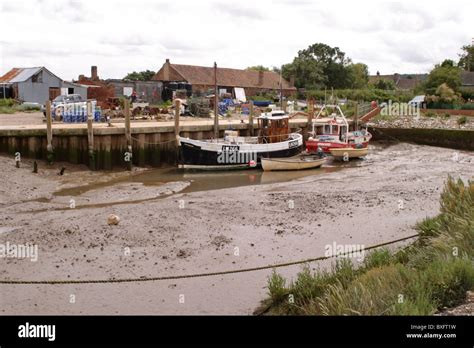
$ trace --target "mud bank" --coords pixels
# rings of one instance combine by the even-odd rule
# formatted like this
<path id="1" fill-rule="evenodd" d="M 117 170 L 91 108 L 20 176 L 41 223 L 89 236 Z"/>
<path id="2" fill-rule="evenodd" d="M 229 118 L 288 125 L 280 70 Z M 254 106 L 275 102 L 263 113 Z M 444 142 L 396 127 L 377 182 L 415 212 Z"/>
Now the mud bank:
<path id="1" fill-rule="evenodd" d="M 56 196 L 52 193 L 60 188 L 75 186 L 52 171 L 35 175 L 27 168 L 16 169 L 9 158 L 0 157 L 2 168 L 1 179 L 0 243 L 37 244 L 39 250 L 38 261 L 10 258 L 0 259 L 0 279 L 31 280 L 137 278 L 199 273 L 246 268 L 322 256 L 327 244 L 358 244 L 367 246 L 413 234 L 412 226 L 422 218 L 438 214 L 440 190 L 448 174 L 465 179 L 473 176 L 474 153 L 400 143 L 395 145 L 372 148 L 371 154 L 358 166 L 332 172 L 315 171 L 313 175 L 287 182 L 183 193 L 189 182 L 167 182 L 153 186 L 125 182 L 112 177 L 112 184 L 90 190 L 70 191 L 71 195 Z M 267 278 L 272 270 L 211 277 L 164 281 L 110 284 L 58 285 L 0 285 L 0 314 L 251 314 L 265 296 Z M 300 270 L 300 266 L 278 269 L 283 276 L 291 278 Z M 111 212 L 122 218 L 118 226 L 107 226 L 107 217 Z M 71 198 L 79 205 L 93 204 L 79 209 L 67 207 Z M 314 268 L 328 266 L 327 262 L 310 265 Z M 98 172 L 92 181 L 102 177 Z"/>

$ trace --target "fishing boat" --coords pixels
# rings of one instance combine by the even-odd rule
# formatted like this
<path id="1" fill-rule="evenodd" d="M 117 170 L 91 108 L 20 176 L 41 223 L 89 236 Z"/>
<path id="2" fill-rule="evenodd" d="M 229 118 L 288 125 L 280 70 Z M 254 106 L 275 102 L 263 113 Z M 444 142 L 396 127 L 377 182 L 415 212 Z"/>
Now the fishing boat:
<path id="1" fill-rule="evenodd" d="M 362 148 L 355 148 L 349 147 L 347 148 L 334 148 L 330 149 L 330 152 L 332 156 L 338 159 L 342 159 L 347 160 L 351 158 L 360 158 L 366 156 L 368 152 L 368 147 Z"/>
<path id="2" fill-rule="evenodd" d="M 213 170 L 242 169 L 259 167 L 261 164 L 261 158 L 282 158 L 291 157 L 301 153 L 303 145 L 303 138 L 301 134 L 294 132 L 290 134 L 289 121 L 289 117 L 282 111 L 275 111 L 263 114 L 257 118 L 259 127 L 259 134 L 255 137 L 240 137 L 237 131 L 227 130 L 224 134 L 224 138 L 204 140 L 195 140 L 178 136 L 180 154 L 179 167 L 186 169 Z"/>
<path id="3" fill-rule="evenodd" d="M 344 148 L 367 148 L 372 135 L 365 129 L 349 131 L 349 125 L 347 120 L 339 105 L 323 105 L 312 122 L 312 130 L 306 144 L 306 148 L 307 152 L 312 153 L 316 152 L 320 149 L 325 153 L 329 154 L 331 149 Z M 329 115 L 329 110 L 335 111 Z"/>
<path id="4" fill-rule="evenodd" d="M 326 158 L 315 155 L 300 154 L 296 156 L 285 158 L 261 158 L 261 164 L 264 171 L 277 171 L 296 170 L 313 169 L 319 167 L 325 162 Z"/>

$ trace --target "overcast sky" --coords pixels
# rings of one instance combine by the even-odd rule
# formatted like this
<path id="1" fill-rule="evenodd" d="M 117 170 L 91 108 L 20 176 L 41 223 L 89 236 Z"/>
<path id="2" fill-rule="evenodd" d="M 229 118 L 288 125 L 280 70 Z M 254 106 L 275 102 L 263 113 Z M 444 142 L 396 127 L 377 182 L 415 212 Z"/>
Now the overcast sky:
<path id="1" fill-rule="evenodd" d="M 300 49 L 319 42 L 338 47 L 356 62 L 367 63 L 370 73 L 420 73 L 429 71 L 434 64 L 446 58 L 456 59 L 462 45 L 469 44 L 474 36 L 474 1 L 380 1 L 248 0 L 226 1 L 215 0 L 173 1 L 131 0 L 127 1 L 83 0 L 0 0 L 0 75 L 14 67 L 45 66 L 64 79 L 77 79 L 79 74 L 90 75 L 90 65 L 97 65 L 100 78 L 122 78 L 129 72 L 149 69 L 157 71 L 168 57 L 173 63 L 211 66 L 215 60 L 222 67 L 243 68 L 253 65 L 277 66 L 290 62 Z"/>

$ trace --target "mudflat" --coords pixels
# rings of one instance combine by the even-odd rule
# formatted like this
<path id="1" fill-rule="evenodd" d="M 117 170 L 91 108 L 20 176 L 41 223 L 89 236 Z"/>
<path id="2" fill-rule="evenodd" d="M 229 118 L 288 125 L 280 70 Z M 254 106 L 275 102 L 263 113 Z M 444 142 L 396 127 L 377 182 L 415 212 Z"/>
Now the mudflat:
<path id="1" fill-rule="evenodd" d="M 259 184 L 217 189 L 199 190 L 199 179 L 183 176 L 182 180 L 145 183 L 135 179 L 144 173 L 142 169 L 131 172 L 89 172 L 85 167 L 68 165 L 63 177 L 57 174 L 63 163 L 49 167 L 40 161 L 38 174 L 31 173 L 32 161 L 24 159 L 20 169 L 16 168 L 12 157 L 0 156 L 0 243 L 38 245 L 38 258 L 36 262 L 26 258 L 0 258 L 0 280 L 88 280 L 159 277 L 242 269 L 323 256 L 327 245 L 340 244 L 354 244 L 368 246 L 412 235 L 416 222 L 438 213 L 440 192 L 448 175 L 469 179 L 474 175 L 474 153 L 433 147 L 399 143 L 372 146 L 368 157 L 356 165 L 334 164 L 336 170 L 319 169 L 297 179 L 266 184 L 263 175 Z M 251 314 L 265 296 L 267 281 L 272 269 L 208 277 L 146 282 L 55 285 L 0 285 L 0 314 Z M 300 271 L 301 265 L 277 269 L 285 276 L 291 278 Z M 109 213 L 121 217 L 118 225 L 107 225 Z M 311 268 L 328 267 L 330 262 L 311 263 Z M 204 175 L 214 175 L 217 181 L 221 173 Z"/>

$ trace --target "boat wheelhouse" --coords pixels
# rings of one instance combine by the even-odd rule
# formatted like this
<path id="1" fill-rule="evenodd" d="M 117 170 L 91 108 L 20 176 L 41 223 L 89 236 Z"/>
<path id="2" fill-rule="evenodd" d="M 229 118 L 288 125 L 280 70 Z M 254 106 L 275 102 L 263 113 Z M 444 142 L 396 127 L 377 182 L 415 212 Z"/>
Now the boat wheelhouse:
<path id="1" fill-rule="evenodd" d="M 310 153 L 321 151 L 325 153 L 330 153 L 330 150 L 336 148 L 366 148 L 372 136 L 366 129 L 357 130 L 353 131 L 349 131 L 349 124 L 339 105 L 323 105 L 315 118 L 312 122 L 312 130 L 306 144 L 306 150 Z M 329 114 L 329 110 L 333 110 L 331 114 Z"/>

